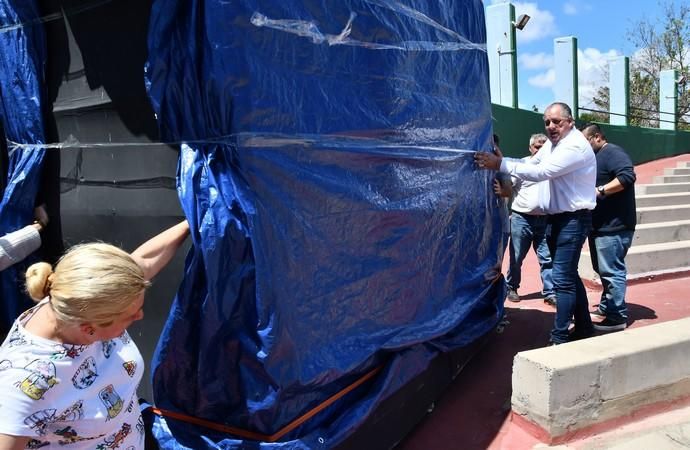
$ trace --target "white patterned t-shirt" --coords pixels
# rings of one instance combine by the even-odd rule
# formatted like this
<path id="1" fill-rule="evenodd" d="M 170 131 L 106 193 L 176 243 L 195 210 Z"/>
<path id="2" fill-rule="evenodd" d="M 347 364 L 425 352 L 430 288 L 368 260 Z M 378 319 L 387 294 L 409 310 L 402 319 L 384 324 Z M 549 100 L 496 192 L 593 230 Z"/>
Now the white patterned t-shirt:
<path id="1" fill-rule="evenodd" d="M 85 345 L 62 344 L 30 334 L 23 326 L 36 310 L 46 304 L 46 300 L 24 313 L 15 321 L 9 334 L 0 348 L 0 433 L 15 436 L 28 436 L 32 438 L 26 448 L 60 449 L 134 450 L 144 448 L 144 426 L 138 405 L 137 388 L 142 376 L 144 363 L 140 352 L 126 331 L 117 338 Z"/>

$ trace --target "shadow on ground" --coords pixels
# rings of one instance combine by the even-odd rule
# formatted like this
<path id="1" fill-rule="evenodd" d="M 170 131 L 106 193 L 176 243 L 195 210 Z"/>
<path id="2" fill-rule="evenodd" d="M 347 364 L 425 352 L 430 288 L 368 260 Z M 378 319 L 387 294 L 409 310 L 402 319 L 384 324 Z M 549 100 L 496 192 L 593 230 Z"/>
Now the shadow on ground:
<path id="1" fill-rule="evenodd" d="M 456 448 L 468 450 L 487 448 L 497 434 L 510 411 L 511 379 L 513 358 L 517 352 L 543 347 L 547 344 L 555 313 L 531 309 L 521 309 L 518 304 L 506 303 L 507 325 L 500 334 L 495 332 L 483 349 L 469 362 L 441 398 L 432 413 L 414 429 L 406 439 L 401 442 L 397 448 L 407 450 L 422 449 L 426 450 Z"/>

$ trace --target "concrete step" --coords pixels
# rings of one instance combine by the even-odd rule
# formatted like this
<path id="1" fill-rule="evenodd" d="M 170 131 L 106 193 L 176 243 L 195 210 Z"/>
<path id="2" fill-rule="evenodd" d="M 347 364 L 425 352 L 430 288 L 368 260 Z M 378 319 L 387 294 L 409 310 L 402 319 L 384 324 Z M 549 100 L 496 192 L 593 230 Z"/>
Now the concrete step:
<path id="1" fill-rule="evenodd" d="M 644 207 L 662 206 L 684 204 L 690 204 L 690 191 L 688 192 L 669 193 L 642 195 L 636 195 L 636 204 L 637 208 Z"/>
<path id="2" fill-rule="evenodd" d="M 647 207 L 637 207 L 637 224 L 643 224 L 656 223 L 668 221 L 690 220 L 690 204 L 684 204 L 680 205 L 670 205 Z"/>
<path id="3" fill-rule="evenodd" d="M 682 220 L 680 221 L 672 221 L 656 223 L 641 224 L 637 225 L 632 244 L 634 246 L 668 242 L 672 242 L 690 240 L 690 220 Z"/>
<path id="4" fill-rule="evenodd" d="M 690 240 L 671 242 L 641 245 L 631 247 L 625 260 L 628 273 L 628 279 L 635 279 L 657 274 L 670 273 L 690 270 Z M 584 279 L 597 281 L 598 277 L 592 268 L 590 255 L 588 251 L 583 250 L 579 263 L 580 276 Z"/>
<path id="5" fill-rule="evenodd" d="M 685 183 L 690 182 L 690 175 L 663 175 L 661 176 L 657 176 L 653 177 L 653 183 L 657 184 L 660 183 Z"/>
<path id="6" fill-rule="evenodd" d="M 637 195 L 641 195 L 658 194 L 667 193 L 690 192 L 690 182 L 684 182 L 682 183 L 675 183 L 641 184 L 635 186 L 635 190 Z"/>
<path id="7" fill-rule="evenodd" d="M 664 169 L 664 175 L 690 175 L 690 167 L 678 167 L 674 168 L 668 168 Z"/>
<path id="8" fill-rule="evenodd" d="M 690 168 L 690 162 L 686 161 L 682 161 L 684 162 L 678 162 L 677 165 L 678 168 Z"/>

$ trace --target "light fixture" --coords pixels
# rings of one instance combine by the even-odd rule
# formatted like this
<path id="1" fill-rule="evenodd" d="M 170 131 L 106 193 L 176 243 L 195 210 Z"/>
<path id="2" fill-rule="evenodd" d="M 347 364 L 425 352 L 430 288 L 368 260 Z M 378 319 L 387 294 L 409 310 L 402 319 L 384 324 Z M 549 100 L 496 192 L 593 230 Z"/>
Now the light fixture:
<path id="1" fill-rule="evenodd" d="M 687 82 L 688 81 L 686 76 L 684 75 L 683 75 L 678 79 L 677 78 L 676 83 L 679 85 L 685 85 Z"/>
<path id="2" fill-rule="evenodd" d="M 516 29 L 521 30 L 523 30 L 525 26 L 526 26 L 530 19 L 530 16 L 526 14 L 521 14 L 518 18 L 516 22 L 512 22 Z"/>

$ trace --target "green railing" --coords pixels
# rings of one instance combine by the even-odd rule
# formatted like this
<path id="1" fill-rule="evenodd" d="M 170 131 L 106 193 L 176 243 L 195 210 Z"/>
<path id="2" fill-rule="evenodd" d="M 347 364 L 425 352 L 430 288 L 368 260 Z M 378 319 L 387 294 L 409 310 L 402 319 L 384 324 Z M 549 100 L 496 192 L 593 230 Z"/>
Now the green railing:
<path id="1" fill-rule="evenodd" d="M 690 131 L 675 131 L 627 126 L 615 126 L 607 124 L 599 124 L 610 142 L 619 145 L 627 150 L 634 164 L 638 164 L 658 159 L 686 153 L 690 153 Z M 492 108 L 494 132 L 500 136 L 500 146 L 505 156 L 518 157 L 527 156 L 529 137 L 535 133 L 545 133 L 541 113 L 511 108 L 493 104 Z"/>

